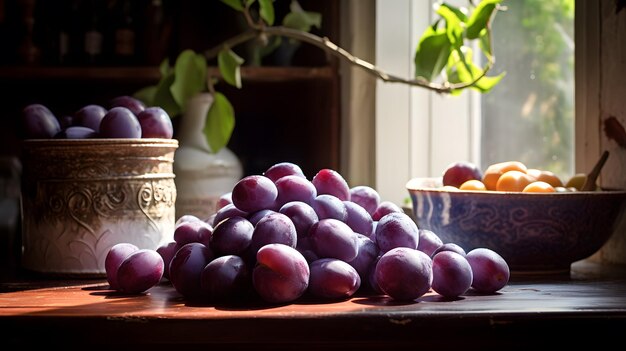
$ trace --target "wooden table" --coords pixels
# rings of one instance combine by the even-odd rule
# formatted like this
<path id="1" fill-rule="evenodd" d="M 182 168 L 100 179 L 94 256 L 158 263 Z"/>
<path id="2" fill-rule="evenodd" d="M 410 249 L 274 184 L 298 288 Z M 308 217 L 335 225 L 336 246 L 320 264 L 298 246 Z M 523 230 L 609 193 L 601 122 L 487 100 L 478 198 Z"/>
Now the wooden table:
<path id="1" fill-rule="evenodd" d="M 359 295 L 345 301 L 326 303 L 304 299 L 295 303 L 276 306 L 256 301 L 241 305 L 189 305 L 168 283 L 161 284 L 138 296 L 123 296 L 110 291 L 105 281 L 60 281 L 41 280 L 2 284 L 0 296 L 0 345 L 33 346 L 44 342 L 46 346 L 83 349 L 88 346 L 107 345 L 111 350 L 128 349 L 179 349 L 171 344 L 186 344 L 179 350 L 200 349 L 204 350 L 252 348 L 256 350 L 310 349 L 373 350 L 420 350 L 427 346 L 436 349 L 517 349 L 542 348 L 549 343 L 558 343 L 559 349 L 569 346 L 577 349 L 591 341 L 595 349 L 614 342 L 623 345 L 626 328 L 626 268 L 599 265 L 587 262 L 576 262 L 569 276 L 517 276 L 497 295 L 478 295 L 469 293 L 461 299 L 448 301 L 431 292 L 411 303 L 397 303 L 384 296 Z"/>

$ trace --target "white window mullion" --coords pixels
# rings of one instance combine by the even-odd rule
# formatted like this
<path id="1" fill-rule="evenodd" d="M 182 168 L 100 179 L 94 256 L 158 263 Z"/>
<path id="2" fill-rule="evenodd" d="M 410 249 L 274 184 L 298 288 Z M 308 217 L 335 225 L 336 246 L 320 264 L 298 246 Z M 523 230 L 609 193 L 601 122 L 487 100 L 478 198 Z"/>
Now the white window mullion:
<path id="1" fill-rule="evenodd" d="M 383 199 L 400 205 L 407 194 L 404 185 L 410 174 L 410 161 L 409 142 L 410 138 L 409 107 L 410 90 L 407 85 L 392 83 L 386 83 L 378 80 L 376 88 L 376 109 L 375 168 L 376 182 L 375 186 Z M 407 76 L 411 73 L 408 58 L 412 55 L 408 45 L 410 33 L 410 0 L 394 1 L 388 1 L 376 0 L 376 64 L 383 70 L 401 76 Z"/>
<path id="2" fill-rule="evenodd" d="M 469 96 L 468 92 L 463 92 L 460 96 L 438 95 L 433 95 L 433 106 L 431 118 L 433 138 L 431 150 L 432 152 L 431 175 L 441 175 L 446 166 L 455 161 L 470 161 L 472 148 L 470 135 Z"/>
<path id="3" fill-rule="evenodd" d="M 430 174 L 432 157 L 431 146 L 432 141 L 431 124 L 430 118 L 432 107 L 432 93 L 425 89 L 415 87 L 410 89 L 410 134 L 410 172 L 409 177 L 422 174 Z M 423 0 L 411 0 L 410 7 L 411 18 L 410 33 L 408 45 L 413 50 L 408 58 L 410 69 L 410 77 L 414 76 L 415 72 L 413 61 L 414 53 L 420 38 L 426 28 L 432 22 L 432 4 L 434 0 L 425 1 Z"/>
<path id="4" fill-rule="evenodd" d="M 409 196 L 404 184 L 411 178 L 419 176 L 438 176 L 449 163 L 460 160 L 475 161 L 480 152 L 478 143 L 480 124 L 471 121 L 470 106 L 480 109 L 480 103 L 470 104 L 470 93 L 465 92 L 459 96 L 441 96 L 422 88 L 378 81 L 376 89 L 376 186 L 382 198 L 400 204 Z M 414 75 L 414 54 L 421 35 L 433 20 L 433 4 L 436 0 L 416 0 L 388 1 L 376 0 L 376 64 L 385 71 L 408 78 Z"/>

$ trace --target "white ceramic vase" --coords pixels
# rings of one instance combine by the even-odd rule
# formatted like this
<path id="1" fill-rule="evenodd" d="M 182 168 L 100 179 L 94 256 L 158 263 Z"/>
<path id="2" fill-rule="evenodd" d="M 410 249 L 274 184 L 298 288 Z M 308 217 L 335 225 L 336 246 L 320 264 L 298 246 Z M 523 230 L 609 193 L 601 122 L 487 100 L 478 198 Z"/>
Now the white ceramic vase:
<path id="1" fill-rule="evenodd" d="M 230 191 L 243 174 L 243 167 L 237 156 L 226 146 L 216 153 L 212 152 L 203 133 L 207 113 L 213 101 L 213 96 L 209 93 L 201 93 L 190 99 L 180 124 L 177 136 L 180 145 L 175 154 L 174 163 L 175 182 L 177 191 L 176 214 L 177 219 L 186 214 L 194 215 L 202 219 L 208 219 L 215 211 L 217 201 L 221 195 Z"/>

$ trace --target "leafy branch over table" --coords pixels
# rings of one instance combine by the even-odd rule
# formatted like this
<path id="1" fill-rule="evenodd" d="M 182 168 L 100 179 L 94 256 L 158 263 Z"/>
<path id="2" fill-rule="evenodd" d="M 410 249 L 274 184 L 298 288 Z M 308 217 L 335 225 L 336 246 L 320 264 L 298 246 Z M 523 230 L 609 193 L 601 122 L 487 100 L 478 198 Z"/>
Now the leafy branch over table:
<path id="1" fill-rule="evenodd" d="M 173 68 L 166 59 L 161 65 L 161 80 L 157 85 L 143 89 L 135 95 L 150 104 L 162 106 L 172 117 L 184 113 L 186 101 L 192 96 L 205 90 L 213 94 L 214 100 L 207 114 L 204 132 L 211 150 L 217 152 L 228 143 L 235 124 L 234 109 L 226 96 L 215 90 L 215 82 L 220 77 L 209 77 L 207 71 L 207 61 L 217 58 L 220 75 L 225 82 L 238 88 L 242 87 L 240 68 L 246 61 L 233 51 L 234 47 L 252 40 L 258 40 L 270 49 L 276 48 L 284 39 L 310 44 L 373 75 L 385 82 L 405 84 L 444 94 L 457 94 L 469 87 L 485 94 L 503 78 L 504 73 L 496 76 L 487 76 L 495 61 L 491 25 L 497 12 L 502 9 L 499 0 L 484 0 L 474 6 L 470 0 L 470 8 L 456 7 L 444 2 L 437 5 L 435 10 L 439 18 L 423 32 L 414 55 L 415 77 L 405 78 L 386 72 L 373 64 L 359 58 L 326 38 L 310 33 L 312 27 L 321 28 L 321 14 L 313 12 L 304 11 L 295 0 L 291 2 L 290 11 L 279 25 L 275 25 L 275 16 L 273 0 L 220 0 L 244 16 L 248 29 L 201 54 L 186 49 L 178 57 Z M 478 47 L 486 60 L 482 68 L 475 63 L 473 43 L 478 42 Z"/>

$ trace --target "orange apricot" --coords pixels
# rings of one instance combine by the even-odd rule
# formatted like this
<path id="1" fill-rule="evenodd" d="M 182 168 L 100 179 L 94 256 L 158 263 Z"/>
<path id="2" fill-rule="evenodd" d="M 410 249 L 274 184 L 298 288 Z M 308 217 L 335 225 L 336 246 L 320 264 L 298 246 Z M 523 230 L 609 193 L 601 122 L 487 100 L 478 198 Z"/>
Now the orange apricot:
<path id="1" fill-rule="evenodd" d="M 543 170 L 541 170 L 538 177 L 535 178 L 540 181 L 545 182 L 551 185 L 556 188 L 556 187 L 563 186 L 563 182 L 562 182 L 560 177 L 555 174 L 549 171 Z"/>
<path id="2" fill-rule="evenodd" d="M 441 189 L 447 191 L 459 191 L 459 188 L 456 187 L 451 185 L 446 185 L 441 188 Z"/>
<path id="3" fill-rule="evenodd" d="M 479 180 L 471 179 L 473 180 L 468 180 L 461 184 L 459 187 L 460 190 L 481 191 L 485 191 L 486 189 L 485 185 Z"/>
<path id="4" fill-rule="evenodd" d="M 497 182 L 495 190 L 502 191 L 521 192 L 526 186 L 534 181 L 532 177 L 523 172 L 516 170 L 512 170 L 506 172 L 500 176 Z"/>
<path id="5" fill-rule="evenodd" d="M 496 163 L 491 165 L 485 170 L 482 181 L 484 184 L 487 190 L 496 190 L 498 179 L 505 173 L 513 170 L 521 172 L 525 174 L 528 168 L 521 162 L 517 161 L 505 161 L 507 162 Z"/>
<path id="6" fill-rule="evenodd" d="M 549 193 L 556 192 L 556 189 L 550 184 L 546 182 L 542 181 L 534 181 L 526 186 L 522 191 L 523 192 L 544 193 Z"/>
<path id="7" fill-rule="evenodd" d="M 536 180 L 540 177 L 542 170 L 534 168 L 528 168 L 526 172 L 526 173 L 532 177 Z"/>

